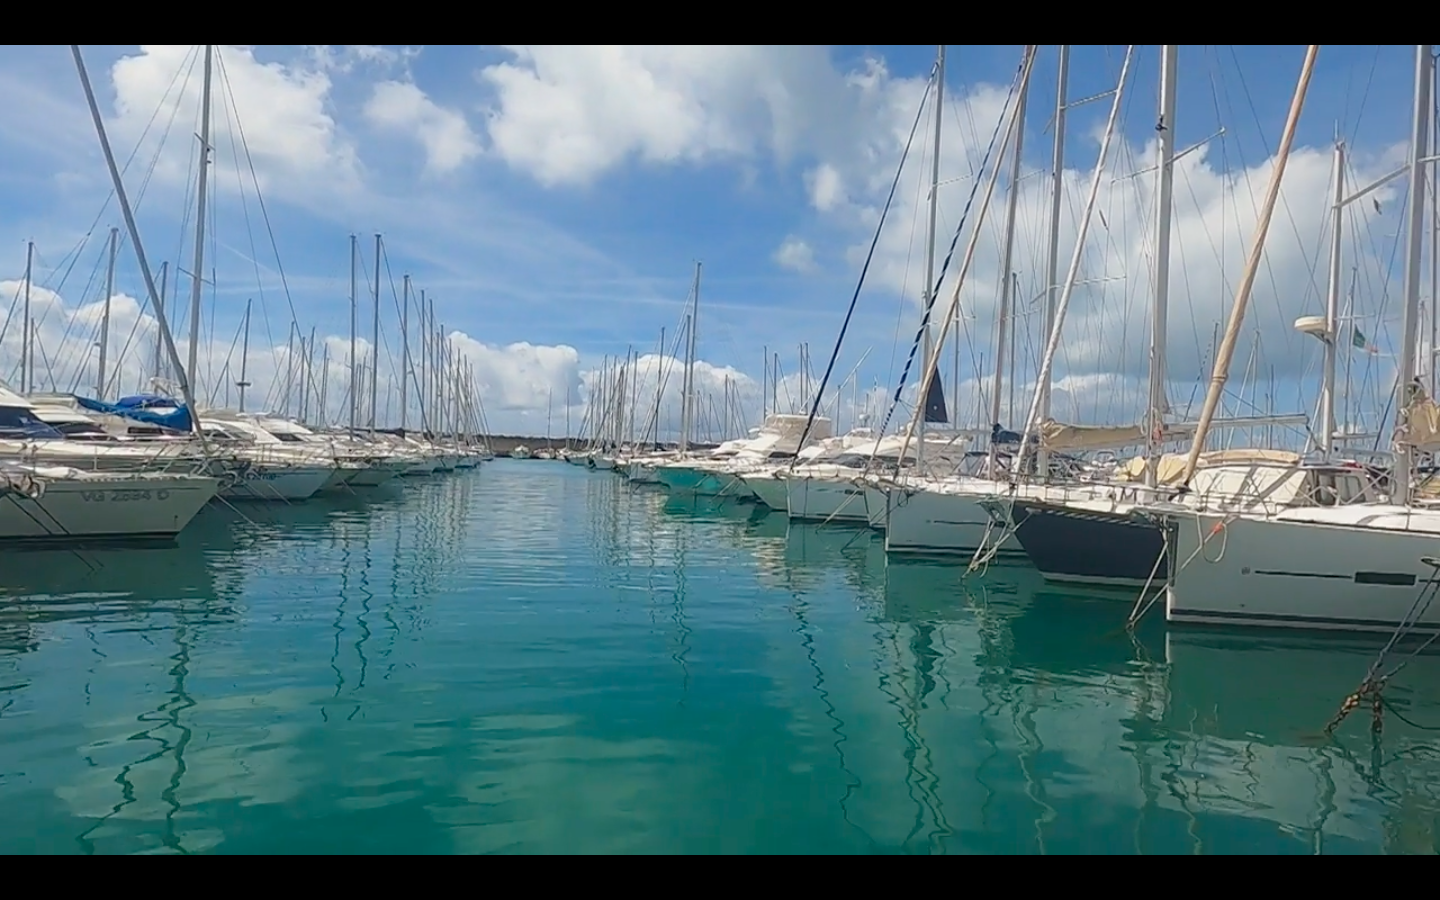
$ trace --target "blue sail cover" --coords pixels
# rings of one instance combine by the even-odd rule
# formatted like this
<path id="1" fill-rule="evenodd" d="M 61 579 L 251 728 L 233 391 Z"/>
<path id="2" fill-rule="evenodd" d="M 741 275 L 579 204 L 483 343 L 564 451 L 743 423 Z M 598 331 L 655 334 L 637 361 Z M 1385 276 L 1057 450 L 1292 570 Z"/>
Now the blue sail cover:
<path id="1" fill-rule="evenodd" d="M 95 412 L 120 416 L 155 426 L 188 433 L 193 430 L 193 423 L 189 410 L 182 406 L 165 413 L 154 411 L 155 407 L 176 407 L 173 400 L 156 396 L 135 396 L 122 398 L 115 404 L 77 396 L 76 400 L 82 408 Z"/>

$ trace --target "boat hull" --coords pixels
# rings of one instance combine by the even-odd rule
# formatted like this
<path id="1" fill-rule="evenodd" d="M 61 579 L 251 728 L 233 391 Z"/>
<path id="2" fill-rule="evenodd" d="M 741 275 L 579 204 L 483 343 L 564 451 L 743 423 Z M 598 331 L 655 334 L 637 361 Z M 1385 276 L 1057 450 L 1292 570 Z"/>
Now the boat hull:
<path id="1" fill-rule="evenodd" d="M 375 487 L 392 481 L 399 473 L 394 467 L 385 462 L 381 462 L 369 466 L 356 472 L 348 479 L 347 484 L 353 487 Z"/>
<path id="2" fill-rule="evenodd" d="M 1019 556 L 1025 553 L 1013 535 L 1005 535 L 1001 528 L 993 526 L 989 515 L 980 503 L 981 494 L 947 493 L 903 487 L 890 487 L 886 491 L 885 549 L 887 553 L 923 555 L 972 555 L 988 540 L 1004 539 L 996 552 L 1001 555 Z"/>
<path id="3" fill-rule="evenodd" d="M 687 492 L 695 492 L 697 487 L 710 473 L 687 466 L 663 466 L 656 469 L 657 480 L 672 491 Z"/>
<path id="4" fill-rule="evenodd" d="M 747 475 L 744 480 L 748 489 L 759 503 L 772 510 L 787 515 L 789 511 L 788 500 L 788 487 L 786 481 L 774 475 Z"/>
<path id="5" fill-rule="evenodd" d="M 422 459 L 413 462 L 401 472 L 402 477 L 416 477 L 432 475 L 436 472 L 437 466 L 433 459 Z"/>
<path id="6" fill-rule="evenodd" d="M 1146 583 L 1163 584 L 1168 575 L 1168 561 L 1165 556 L 1163 532 L 1154 523 L 1136 518 L 1127 510 L 1105 511 L 1017 498 L 1009 512 L 1016 538 L 1026 554 L 1045 579 L 1053 582 L 1122 587 L 1143 587 Z M 998 528 L 1003 526 L 1007 501 L 997 501 L 991 507 Z"/>
<path id="7" fill-rule="evenodd" d="M 1440 555 L 1440 534 L 1248 518 L 1191 514 L 1167 517 L 1175 559 L 1190 562 L 1177 568 L 1165 589 L 1167 621 L 1180 624 L 1390 633 L 1416 609 L 1416 599 L 1436 569 L 1424 561 Z M 1440 632 L 1440 604 L 1431 603 L 1418 618 L 1415 631 Z"/>
<path id="8" fill-rule="evenodd" d="M 789 517 L 797 520 L 850 523 L 869 526 L 869 518 L 866 489 L 862 486 L 845 481 L 821 478 L 786 478 Z"/>
<path id="9" fill-rule="evenodd" d="M 37 500 L 9 490 L 0 496 L 0 543 L 11 545 L 66 543 L 87 540 L 169 540 L 178 535 L 216 494 L 222 483 L 218 478 L 195 476 L 181 477 L 143 476 L 132 479 L 51 479 L 40 477 L 46 488 Z"/>
<path id="10" fill-rule="evenodd" d="M 259 467 L 247 473 L 245 479 L 221 492 L 221 496 L 229 500 L 264 501 L 292 501 L 305 500 L 319 492 L 334 475 L 335 467 L 296 467 L 285 469 Z"/>

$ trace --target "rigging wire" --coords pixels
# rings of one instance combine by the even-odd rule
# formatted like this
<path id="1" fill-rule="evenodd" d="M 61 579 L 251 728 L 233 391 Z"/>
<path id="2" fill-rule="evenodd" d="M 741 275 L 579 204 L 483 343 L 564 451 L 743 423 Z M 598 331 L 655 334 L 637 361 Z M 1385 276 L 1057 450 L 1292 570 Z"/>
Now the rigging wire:
<path id="1" fill-rule="evenodd" d="M 934 304 L 954 256 L 960 238 L 983 180 L 977 177 L 974 181 L 958 224 L 942 264 L 940 273 L 933 286 L 927 285 L 929 289 L 926 306 L 890 406 L 877 434 L 884 434 L 899 403 L 918 349 L 929 326 Z M 985 171 L 992 155 L 1021 80 L 1025 64 L 1022 59 L 1013 82 L 1002 113 L 998 118 L 979 168 L 980 173 Z M 919 398 L 918 402 L 923 408 L 927 398 Z"/>
<path id="2" fill-rule="evenodd" d="M 907 159 L 922 120 L 926 103 L 936 83 L 939 73 L 939 67 L 937 62 L 924 92 L 887 197 L 855 288 L 829 361 L 813 400 L 807 421 L 798 446 L 804 446 L 809 436 L 820 407 L 822 396 L 831 376 L 845 336 L 850 324 L 885 223 L 892 205 Z M 940 115 L 942 111 L 937 109 L 936 116 Z"/>

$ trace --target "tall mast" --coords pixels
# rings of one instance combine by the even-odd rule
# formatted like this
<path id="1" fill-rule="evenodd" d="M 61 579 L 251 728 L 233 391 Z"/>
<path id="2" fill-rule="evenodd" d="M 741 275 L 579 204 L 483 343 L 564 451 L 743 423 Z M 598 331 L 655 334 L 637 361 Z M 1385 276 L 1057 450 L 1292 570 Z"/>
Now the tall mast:
<path id="1" fill-rule="evenodd" d="M 696 324 L 698 317 L 698 306 L 701 270 L 701 263 L 697 261 L 692 292 L 692 309 L 687 326 L 687 356 L 683 381 L 682 414 L 680 448 L 682 454 L 688 450 L 693 422 L 694 362 L 696 339 Z"/>
<path id="2" fill-rule="evenodd" d="M 1046 338 L 1046 344 L 1037 381 L 1042 386 L 1047 386 L 1052 377 L 1054 360 L 1059 347 L 1060 335 L 1065 315 L 1072 298 L 1082 260 L 1085 243 L 1093 216 L 1103 175 L 1121 106 L 1135 45 L 1128 45 L 1122 64 L 1098 157 L 1092 173 L 1089 191 L 1078 225 L 1076 240 L 1063 288 L 1057 301 L 1053 325 Z M 1032 434 L 1038 434 L 1042 411 L 1042 402 L 1048 402 L 1048 394 L 1036 392 L 1022 437 L 1021 451 L 1016 462 L 1028 461 L 1029 442 Z M 1048 477 L 1048 455 L 1041 444 L 1038 472 L 1043 479 Z"/>
<path id="3" fill-rule="evenodd" d="M 768 346 L 762 346 L 762 388 L 761 392 L 762 410 L 761 422 L 763 423 L 768 415 L 769 359 L 769 355 Z"/>
<path id="4" fill-rule="evenodd" d="M 419 362 L 420 370 L 418 374 L 417 389 L 421 416 L 422 430 L 428 430 L 431 416 L 428 389 L 428 339 L 426 329 L 426 290 L 421 289 L 417 308 L 421 338 L 421 346 L 419 356 Z"/>
<path id="5" fill-rule="evenodd" d="M 121 208 L 127 230 L 149 296 L 154 302 L 158 296 L 153 277 L 146 258 L 133 212 L 104 125 L 97 101 L 78 45 L 70 45 L 73 57 L 111 179 L 117 201 Z M 205 455 L 209 457 L 209 445 L 199 418 L 189 377 L 183 370 L 180 374 L 180 388 L 187 408 L 190 412 L 192 428 Z M 179 357 L 161 304 L 155 303 L 161 334 L 172 363 L 179 369 Z"/>
<path id="6" fill-rule="evenodd" d="M 291 410 L 291 399 L 294 387 L 296 358 L 294 350 L 295 339 L 298 328 L 297 324 L 293 319 L 287 330 L 286 368 L 283 393 L 283 404 L 281 410 L 282 416 L 288 418 Z M 247 299 L 247 317 L 250 303 Z M 246 325 L 248 331 L 248 319 Z"/>
<path id="7" fill-rule="evenodd" d="M 1188 487 L 1208 437 L 1210 427 L 1229 373 L 1229 369 L 1255 279 L 1300 116 L 1313 72 L 1319 45 L 1309 45 L 1278 147 L 1267 193 L 1260 210 L 1250 254 L 1240 280 L 1225 333 L 1218 346 L 1210 383 L 1180 482 L 1183 487 Z M 1401 477 L 1398 465 L 1394 477 Z"/>
<path id="8" fill-rule="evenodd" d="M 208 171 L 210 150 L 212 65 L 213 45 L 205 45 L 204 50 L 200 150 L 201 156 L 198 175 L 196 232 L 192 267 L 191 314 L 187 369 L 189 382 L 193 385 L 197 383 L 197 355 L 200 336 L 202 277 L 204 258 L 204 236 L 208 191 Z"/>
<path id="9" fill-rule="evenodd" d="M 313 325 L 309 338 L 303 348 L 303 379 L 302 383 L 300 417 L 302 422 L 307 423 L 311 420 L 311 410 L 310 406 L 312 382 L 314 376 L 313 367 L 313 353 L 315 345 L 315 329 Z"/>
<path id="10" fill-rule="evenodd" d="M 356 274 L 358 247 L 357 235 L 352 234 L 350 238 L 351 250 L 350 273 L 350 314 L 349 381 L 349 428 L 353 432 L 357 425 L 357 404 L 358 382 L 356 364 L 357 319 Z"/>
<path id="11" fill-rule="evenodd" d="M 247 298 L 242 344 L 242 352 L 240 378 L 236 384 L 239 396 L 239 411 L 242 413 L 246 411 L 246 390 L 250 385 L 247 378 L 248 370 L 248 346 L 250 334 L 252 300 Z M 293 368 L 293 360 L 292 356 L 287 356 L 287 360 Z M 289 404 L 287 395 L 287 410 Z"/>
<path id="12" fill-rule="evenodd" d="M 22 336 L 21 375 L 21 384 L 22 392 L 28 395 L 33 389 L 33 347 L 31 331 L 31 287 L 34 243 L 30 240 L 27 244 L 24 291 L 24 332 Z"/>
<path id="13" fill-rule="evenodd" d="M 1013 300 L 1012 289 L 1014 279 L 1011 277 L 1023 147 L 1024 127 L 1029 86 L 1028 79 L 1022 86 L 1017 99 L 1014 155 L 1011 167 L 1003 249 L 1001 302 L 998 316 L 997 345 L 991 404 L 991 423 L 998 433 L 1001 414 L 1002 383 L 1006 364 L 1007 338 Z M 990 461 L 994 465 L 996 449 L 992 439 L 990 450 Z M 958 422 L 959 396 L 957 383 L 954 395 Z M 958 383 L 958 365 L 955 376 Z M 957 338 L 956 347 L 961 343 Z"/>
<path id="14" fill-rule="evenodd" d="M 408 325 L 411 283 L 410 277 L 407 273 L 403 278 L 403 291 L 401 324 L 402 340 L 402 366 L 400 382 L 400 430 L 403 435 L 406 430 L 408 423 L 408 384 L 410 376 L 410 362 L 408 332 Z"/>
<path id="15" fill-rule="evenodd" d="M 1047 337 L 1053 331 L 1059 297 L 1060 231 L 1064 186 L 1064 161 L 1070 45 L 1060 45 L 1058 49 L 1058 69 L 1055 112 L 1052 120 L 1054 131 L 1051 174 L 1052 178 L 1050 229 L 1048 239 L 1046 270 L 1046 300 L 1044 322 L 1044 333 Z M 1040 398 L 1039 414 L 1042 420 L 1051 418 L 1051 389 L 1046 378 L 1037 384 L 1036 390 Z M 1038 456 L 1038 472 L 1048 474 L 1048 453 L 1042 448 Z M 1022 457 L 1026 448 L 1022 444 L 1021 451 Z"/>
<path id="16" fill-rule="evenodd" d="M 938 207 L 938 196 L 945 73 L 945 45 L 939 45 L 937 52 L 931 182 L 930 186 L 926 246 L 925 280 L 924 284 L 925 324 L 922 343 L 922 359 L 929 361 L 932 354 L 933 339 L 929 314 L 938 293 L 934 284 L 935 253 Z M 928 396 L 923 394 L 918 399 L 920 411 L 915 452 L 916 470 L 920 471 L 924 461 L 923 449 L 925 442 Z"/>
<path id="17" fill-rule="evenodd" d="M 433 297 L 429 301 L 429 327 L 431 331 L 431 345 L 432 363 L 431 367 L 432 387 L 432 399 L 435 409 L 433 429 L 437 439 L 444 425 L 444 397 L 440 355 L 441 345 L 440 332 L 436 317 Z"/>
<path id="18" fill-rule="evenodd" d="M 1326 311 L 1326 336 L 1323 365 L 1320 448 L 1328 460 L 1334 449 L 1334 437 L 1337 430 L 1335 392 L 1335 384 L 1339 334 L 1339 310 L 1342 272 L 1343 229 L 1345 147 L 1343 141 L 1337 140 L 1334 153 L 1333 206 L 1331 212 L 1331 240 Z"/>
<path id="19" fill-rule="evenodd" d="M 1407 250 L 1405 276 L 1405 301 L 1396 386 L 1397 431 L 1401 439 L 1396 441 L 1392 501 L 1408 504 L 1413 452 L 1408 434 L 1410 395 L 1416 381 L 1416 343 L 1420 326 L 1419 307 L 1425 214 L 1424 203 L 1426 158 L 1428 154 L 1433 60 L 1433 45 L 1417 45 L 1412 136 L 1409 170 Z"/>
<path id="20" fill-rule="evenodd" d="M 153 375 L 160 378 L 164 378 L 168 369 L 165 363 L 163 335 L 157 327 Z M 163 308 L 167 289 L 168 267 L 168 261 L 162 263 L 160 271 L 160 285 L 158 294 L 155 299 L 157 323 L 163 316 Z"/>
<path id="21" fill-rule="evenodd" d="M 380 323 L 380 286 L 382 238 L 378 232 L 375 236 L 375 271 L 372 331 L 372 342 L 370 374 L 370 399 L 369 426 L 372 436 L 376 430 L 378 406 L 377 402 L 378 388 L 378 354 Z"/>
<path id="22" fill-rule="evenodd" d="M 118 242 L 118 228 L 111 227 L 110 234 L 106 282 L 101 325 L 100 327 L 96 397 L 103 402 L 106 397 L 106 375 L 112 299 L 114 292 L 114 276 Z"/>
<path id="23" fill-rule="evenodd" d="M 1166 384 L 1167 376 L 1166 353 L 1167 345 L 1170 243 L 1173 189 L 1175 120 L 1177 88 L 1177 45 L 1163 45 L 1161 57 L 1159 120 L 1157 125 L 1159 161 L 1157 172 L 1154 306 L 1152 316 L 1146 463 L 1146 485 L 1154 488 L 1158 483 L 1158 460 L 1168 406 Z"/>
<path id="24" fill-rule="evenodd" d="M 329 422 L 328 415 L 329 350 L 329 341 L 322 344 L 322 358 L 321 377 L 319 381 L 319 395 L 318 399 L 321 427 L 328 427 Z"/>

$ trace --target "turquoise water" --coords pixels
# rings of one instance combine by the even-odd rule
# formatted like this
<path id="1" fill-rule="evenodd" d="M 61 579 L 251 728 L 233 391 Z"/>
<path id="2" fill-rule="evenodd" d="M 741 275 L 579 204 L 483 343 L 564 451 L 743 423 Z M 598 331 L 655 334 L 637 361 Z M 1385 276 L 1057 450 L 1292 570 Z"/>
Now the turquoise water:
<path id="1" fill-rule="evenodd" d="M 1398 677 L 1389 698 L 1414 726 L 1389 716 L 1378 743 L 1361 713 L 1328 744 L 1315 736 L 1368 668 L 1376 645 L 1335 639 L 1213 634 L 1149 624 L 1134 640 L 1116 632 L 1129 599 L 1065 594 L 1023 568 L 997 568 L 968 583 L 954 564 L 886 561 L 879 536 L 847 528 L 800 526 L 730 501 L 681 499 L 561 463 L 496 460 L 475 472 L 408 481 L 373 496 L 294 504 L 206 510 L 173 550 L 7 553 L 0 563 L 0 853 L 1314 853 L 1433 852 L 1440 848 L 1440 733 L 1420 729 L 1440 725 L 1440 661 L 1421 657 Z"/>

